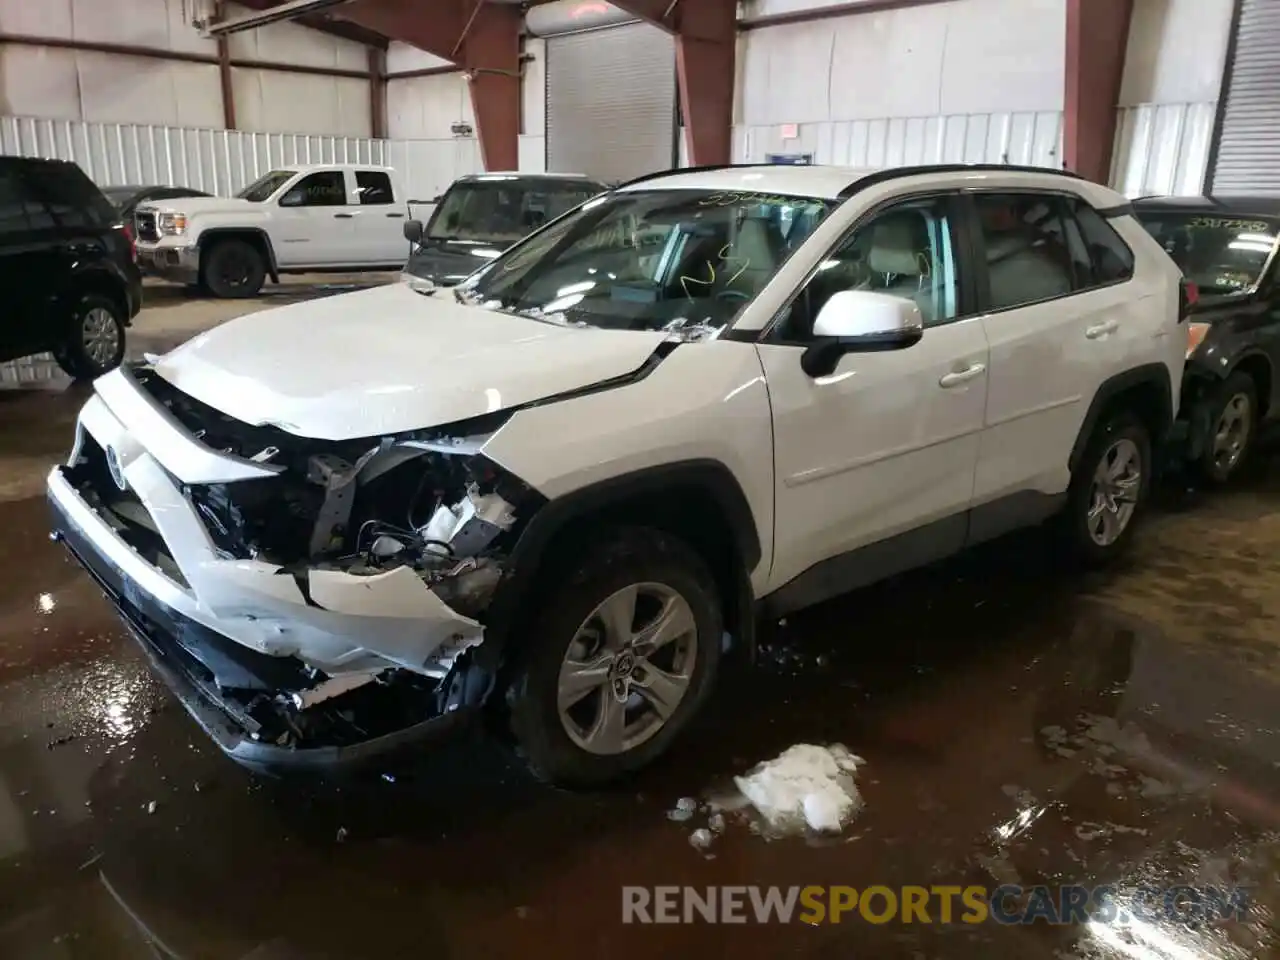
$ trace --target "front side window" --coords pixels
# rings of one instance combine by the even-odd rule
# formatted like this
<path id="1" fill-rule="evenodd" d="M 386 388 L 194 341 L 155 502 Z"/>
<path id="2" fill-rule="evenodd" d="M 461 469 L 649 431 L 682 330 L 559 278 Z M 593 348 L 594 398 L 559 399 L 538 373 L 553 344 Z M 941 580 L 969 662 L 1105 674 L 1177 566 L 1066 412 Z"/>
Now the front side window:
<path id="1" fill-rule="evenodd" d="M 1280 235 L 1280 220 L 1267 217 L 1230 217 L 1191 211 L 1139 211 L 1138 216 L 1143 225 L 1204 295 L 1228 295 L 1248 291 L 1259 283 Z"/>
<path id="2" fill-rule="evenodd" d="M 427 238 L 440 241 L 460 240 L 506 246 L 519 240 L 597 194 L 597 189 L 584 183 L 546 184 L 497 179 L 459 181 L 448 190 L 427 227 Z"/>
<path id="3" fill-rule="evenodd" d="M 357 191 L 361 205 L 388 205 L 394 203 L 394 198 L 390 178 L 387 173 L 379 171 L 356 171 Z"/>
<path id="4" fill-rule="evenodd" d="M 283 170 L 269 172 L 241 190 L 236 196 L 251 202 L 261 203 L 266 201 L 278 190 L 295 175 L 294 171 Z"/>
<path id="5" fill-rule="evenodd" d="M 290 207 L 320 207 L 343 206 L 347 205 L 347 199 L 344 173 L 340 171 L 326 171 L 314 173 L 303 178 L 281 198 L 280 205 Z"/>
<path id="6" fill-rule="evenodd" d="M 759 291 L 834 206 L 836 201 L 755 193 L 729 193 L 684 189 L 621 192 L 598 197 L 507 251 L 457 288 L 458 296 L 503 310 L 570 323 L 617 329 L 670 330 L 721 328 Z M 783 216 L 790 221 L 789 233 L 782 230 Z"/>
<path id="7" fill-rule="evenodd" d="M 1011 194 L 975 194 L 974 201 L 981 231 L 980 255 L 985 257 L 989 282 L 989 306 L 994 310 L 1011 308 L 1069 295 L 1075 287 L 1076 264 L 1067 237 L 1062 204 L 1057 195 Z"/>
<path id="8" fill-rule="evenodd" d="M 952 228 L 947 198 L 939 197 L 905 202 L 887 208 L 860 225 L 820 264 L 815 274 L 792 305 L 780 332 L 783 340 L 802 343 L 811 337 L 814 323 L 824 304 L 837 292 L 855 290 L 873 291 L 907 299 L 918 305 L 925 326 L 934 326 L 956 318 L 958 312 L 957 281 Z"/>

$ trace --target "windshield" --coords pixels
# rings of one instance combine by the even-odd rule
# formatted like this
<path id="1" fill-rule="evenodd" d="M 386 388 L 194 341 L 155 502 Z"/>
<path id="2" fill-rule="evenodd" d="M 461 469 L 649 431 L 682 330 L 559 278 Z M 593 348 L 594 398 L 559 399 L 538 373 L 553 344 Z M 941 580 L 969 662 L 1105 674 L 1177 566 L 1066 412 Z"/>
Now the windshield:
<path id="1" fill-rule="evenodd" d="M 1140 221 L 1202 293 L 1209 295 L 1226 295 L 1247 291 L 1257 284 L 1280 235 L 1280 224 L 1274 218 L 1206 216 L 1202 213 L 1160 212 L 1139 212 Z"/>
<path id="2" fill-rule="evenodd" d="M 282 170 L 269 172 L 241 190 L 235 195 L 239 198 L 258 203 L 264 202 L 268 199 L 282 186 L 295 175 L 295 171 Z"/>
<path id="3" fill-rule="evenodd" d="M 469 180 L 457 182 L 448 190 L 431 219 L 426 232 L 426 238 L 436 240 L 463 240 L 508 246 L 601 192 L 599 185 L 588 182 L 542 182 L 515 179 L 511 180 Z"/>
<path id="4" fill-rule="evenodd" d="M 707 336 L 726 325 L 761 289 L 835 205 L 836 201 L 743 192 L 681 190 L 626 191 L 597 198 L 511 249 L 456 288 L 458 297 L 495 308 L 558 322 L 615 329 L 680 331 Z"/>

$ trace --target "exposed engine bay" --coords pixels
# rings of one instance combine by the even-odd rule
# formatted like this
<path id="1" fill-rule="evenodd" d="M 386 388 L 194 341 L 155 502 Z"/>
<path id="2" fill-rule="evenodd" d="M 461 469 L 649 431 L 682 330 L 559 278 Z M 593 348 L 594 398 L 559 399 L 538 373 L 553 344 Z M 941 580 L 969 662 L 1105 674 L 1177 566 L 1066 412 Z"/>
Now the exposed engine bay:
<path id="1" fill-rule="evenodd" d="M 486 459 L 479 449 L 504 420 L 501 414 L 466 424 L 464 430 L 423 431 L 417 434 L 338 442 L 300 438 L 275 427 L 243 424 L 180 392 L 146 365 L 132 371 L 137 383 L 207 447 L 280 470 L 274 477 L 225 483 L 183 485 L 182 492 L 199 515 L 221 558 L 262 560 L 292 574 L 309 605 L 323 607 L 310 593 L 316 571 L 334 571 L 360 578 L 409 569 L 448 607 L 479 624 L 506 571 L 507 556 L 522 526 L 541 506 L 542 496 Z M 413 671 L 400 666 L 330 676 L 295 659 L 286 676 L 272 670 L 265 684 L 256 675 L 231 690 L 215 668 L 207 678 L 241 725 L 280 745 L 351 742 L 460 705 L 459 683 L 466 683 L 467 650 L 481 641 L 441 643 L 428 661 Z M 118 520 L 145 521 L 145 512 L 108 504 Z M 97 484 L 99 503 L 116 496 L 108 484 Z"/>

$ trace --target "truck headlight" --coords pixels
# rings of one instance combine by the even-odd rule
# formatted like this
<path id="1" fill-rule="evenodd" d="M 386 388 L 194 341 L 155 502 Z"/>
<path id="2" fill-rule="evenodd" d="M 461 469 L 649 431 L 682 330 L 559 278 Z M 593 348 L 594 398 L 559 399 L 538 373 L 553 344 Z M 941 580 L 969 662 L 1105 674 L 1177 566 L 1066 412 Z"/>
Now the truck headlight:
<path id="1" fill-rule="evenodd" d="M 160 234 L 168 236 L 181 236 L 185 234 L 187 229 L 187 217 L 184 213 L 162 212 L 157 216 L 157 225 Z"/>

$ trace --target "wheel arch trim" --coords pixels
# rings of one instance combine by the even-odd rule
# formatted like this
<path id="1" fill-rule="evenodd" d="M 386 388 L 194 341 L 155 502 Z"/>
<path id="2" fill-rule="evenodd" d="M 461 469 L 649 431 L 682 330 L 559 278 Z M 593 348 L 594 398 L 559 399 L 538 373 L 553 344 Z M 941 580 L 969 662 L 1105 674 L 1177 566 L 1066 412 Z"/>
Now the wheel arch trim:
<path id="1" fill-rule="evenodd" d="M 196 242 L 202 256 L 207 244 L 215 240 L 231 237 L 253 237 L 261 240 L 267 253 L 267 271 L 273 280 L 278 280 L 278 266 L 274 246 L 268 233 L 259 227 L 222 226 L 224 227 L 212 227 L 201 232 Z"/>
<path id="2" fill-rule="evenodd" d="M 1171 381 L 1168 369 L 1164 364 L 1155 362 L 1135 367 L 1115 375 L 1104 381 L 1097 390 L 1087 410 L 1069 457 L 1068 467 L 1073 475 L 1078 468 L 1100 419 L 1110 403 L 1121 394 L 1136 387 L 1155 387 L 1159 398 L 1161 423 L 1159 435 L 1151 437 L 1153 445 L 1158 445 L 1169 432 L 1173 421 L 1173 398 Z"/>

